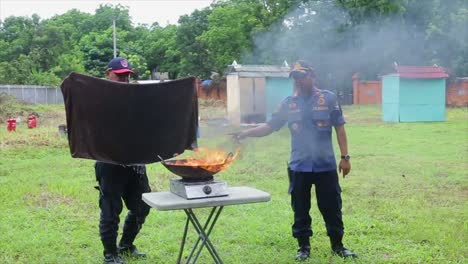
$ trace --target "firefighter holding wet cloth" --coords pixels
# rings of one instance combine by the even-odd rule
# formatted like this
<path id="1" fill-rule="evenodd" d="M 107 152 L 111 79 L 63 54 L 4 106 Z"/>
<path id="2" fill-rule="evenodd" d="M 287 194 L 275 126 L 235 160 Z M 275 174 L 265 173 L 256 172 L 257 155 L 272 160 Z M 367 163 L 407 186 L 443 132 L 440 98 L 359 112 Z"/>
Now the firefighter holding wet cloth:
<path id="1" fill-rule="evenodd" d="M 356 257 L 357 255 L 344 247 L 342 241 L 344 230 L 341 208 L 342 207 L 341 192 L 338 177 L 337 166 L 332 141 L 332 128 L 335 129 L 341 154 L 338 167 L 339 172 L 345 177 L 351 169 L 350 158 L 348 154 L 346 134 L 344 126 L 345 122 L 336 95 L 328 90 L 321 90 L 314 86 L 315 73 L 312 67 L 304 61 L 298 61 L 291 70 L 290 75 L 294 80 L 294 95 L 283 100 L 278 109 L 272 116 L 271 120 L 263 125 L 235 134 L 234 138 L 238 140 L 248 137 L 259 137 L 268 135 L 287 124 L 291 135 L 291 154 L 288 166 L 289 186 L 289 192 L 291 196 L 291 204 L 294 214 L 294 223 L 292 227 L 292 236 L 298 240 L 299 248 L 295 258 L 299 260 L 304 260 L 310 257 L 310 238 L 313 233 L 311 227 L 311 218 L 309 212 L 311 205 L 311 189 L 314 184 L 318 207 L 326 224 L 327 234 L 330 237 L 332 252 L 341 257 Z"/>

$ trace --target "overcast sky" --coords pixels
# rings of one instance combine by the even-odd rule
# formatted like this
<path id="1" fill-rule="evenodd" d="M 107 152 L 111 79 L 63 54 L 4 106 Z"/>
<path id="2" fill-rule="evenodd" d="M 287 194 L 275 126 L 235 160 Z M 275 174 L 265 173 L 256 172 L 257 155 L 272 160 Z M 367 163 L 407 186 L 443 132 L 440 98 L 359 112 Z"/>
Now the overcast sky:
<path id="1" fill-rule="evenodd" d="M 154 22 L 158 22 L 161 26 L 165 26 L 169 23 L 176 24 L 178 19 L 181 15 L 192 13 L 196 9 L 201 9 L 210 5 L 213 0 L 129 0 L 125 1 L 111 0 L 104 1 L 102 0 L 0 0 L 0 20 L 4 20 L 8 16 L 30 16 L 35 13 L 39 15 L 42 19 L 49 18 L 55 15 L 64 13 L 69 10 L 74 8 L 89 13 L 93 14 L 100 4 L 108 3 L 115 5 L 119 3 L 124 6 L 129 7 L 129 13 L 132 18 L 132 22 L 136 25 L 138 23 L 145 23 L 150 25 Z"/>

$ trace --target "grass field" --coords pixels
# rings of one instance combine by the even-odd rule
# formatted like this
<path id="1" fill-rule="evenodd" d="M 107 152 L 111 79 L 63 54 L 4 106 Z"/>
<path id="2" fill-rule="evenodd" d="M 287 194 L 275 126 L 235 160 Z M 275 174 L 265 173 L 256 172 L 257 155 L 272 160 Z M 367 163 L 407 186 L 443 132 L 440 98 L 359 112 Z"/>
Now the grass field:
<path id="1" fill-rule="evenodd" d="M 346 246 L 360 254 L 358 259 L 345 261 L 331 254 L 324 224 L 314 201 L 311 211 L 313 221 L 312 256 L 306 263 L 466 263 L 468 256 L 468 158 L 468 109 L 447 109 L 447 122 L 384 124 L 380 118 L 380 108 L 376 106 L 352 106 L 344 108 L 347 125 L 349 148 L 352 159 L 352 171 L 348 177 L 341 179 Z M 0 263 L 102 263 L 102 249 L 98 233 L 98 192 L 93 188 L 95 184 L 93 160 L 71 159 L 66 139 L 59 137 L 56 126 L 64 122 L 63 106 L 28 106 L 24 113 L 34 111 L 39 114 L 38 129 L 27 129 L 25 124 L 20 124 L 16 132 L 8 133 L 3 123 L 0 132 Z M 289 132 L 285 129 L 268 137 L 246 140 L 242 145 L 241 155 L 230 168 L 217 175 L 231 186 L 250 186 L 271 193 L 271 202 L 225 207 L 211 238 L 225 263 L 293 263 L 297 245 L 291 234 L 292 215 L 287 189 L 286 162 L 289 156 Z M 136 242 L 137 247 L 149 254 L 148 259 L 129 263 L 175 263 L 186 215 L 181 211 L 162 211 L 152 210 Z M 161 164 L 149 164 L 148 173 L 153 191 L 168 191 L 171 174 Z M 228 136 L 201 138 L 199 146 L 230 145 Z M 224 110 L 217 105 L 201 108 L 202 120 L 223 115 Z M 198 263 L 213 263 L 205 249 Z M 203 215 L 207 215 L 207 209 L 201 209 Z M 190 230 L 192 242 L 194 232 Z"/>

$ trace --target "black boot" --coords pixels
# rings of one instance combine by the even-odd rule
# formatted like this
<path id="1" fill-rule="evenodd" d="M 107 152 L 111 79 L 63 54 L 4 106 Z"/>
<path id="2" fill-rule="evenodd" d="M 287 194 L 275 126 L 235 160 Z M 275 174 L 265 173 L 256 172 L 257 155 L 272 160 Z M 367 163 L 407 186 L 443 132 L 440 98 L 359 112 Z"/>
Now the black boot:
<path id="1" fill-rule="evenodd" d="M 344 247 L 342 240 L 343 236 L 341 234 L 340 236 L 336 236 L 330 237 L 332 252 L 337 255 L 343 258 L 349 258 L 347 257 L 357 258 L 357 254 L 356 254 L 353 252 Z"/>
<path id="2" fill-rule="evenodd" d="M 115 242 L 102 241 L 104 249 L 103 253 L 104 255 L 104 263 L 107 264 L 126 264 L 118 253 L 118 250 Z"/>
<path id="3" fill-rule="evenodd" d="M 104 256 L 104 264 L 125 264 L 125 263 L 121 257 L 120 257 L 118 253 L 105 253 Z"/>
<path id="4" fill-rule="evenodd" d="M 136 246 L 132 245 L 119 244 L 119 253 L 126 256 L 137 258 L 144 258 L 146 257 L 146 253 L 140 252 L 137 250 Z"/>
<path id="5" fill-rule="evenodd" d="M 125 223 L 124 225 L 122 237 L 119 243 L 119 253 L 126 256 L 137 258 L 145 258 L 146 254 L 138 251 L 136 247 L 133 243 L 141 227 L 144 222 L 144 218 L 138 217 L 131 211 L 129 211 L 126 217 Z"/>
<path id="6" fill-rule="evenodd" d="M 310 257 L 310 244 L 309 237 L 298 237 L 297 240 L 298 240 L 299 248 L 296 255 L 296 260 L 300 260 L 301 261 L 305 260 Z"/>

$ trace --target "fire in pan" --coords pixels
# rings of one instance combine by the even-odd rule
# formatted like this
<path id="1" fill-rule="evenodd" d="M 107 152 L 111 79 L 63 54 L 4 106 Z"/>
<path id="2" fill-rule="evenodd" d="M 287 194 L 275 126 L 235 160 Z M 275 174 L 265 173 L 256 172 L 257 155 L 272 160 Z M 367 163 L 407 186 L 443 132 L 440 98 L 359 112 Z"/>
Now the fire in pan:
<path id="1" fill-rule="evenodd" d="M 185 159 L 163 160 L 161 162 L 169 171 L 183 178 L 184 181 L 205 181 L 212 180 L 215 174 L 227 168 L 233 161 L 236 158 L 239 151 L 237 150 L 235 156 L 232 152 L 228 153 L 218 150 L 210 150 L 203 148 L 198 148 L 195 152 L 197 157 L 189 157 Z"/>

